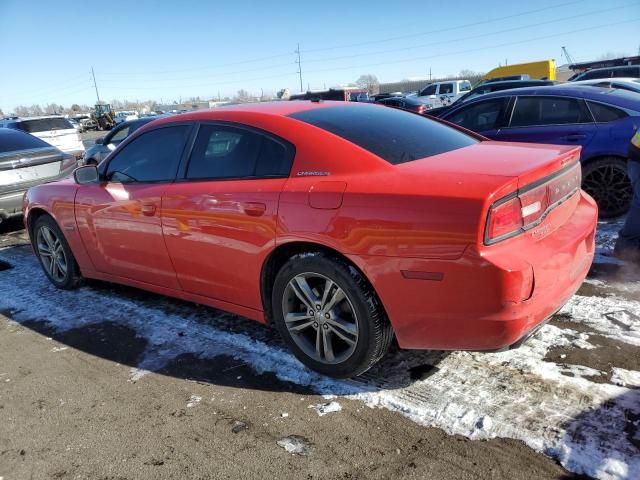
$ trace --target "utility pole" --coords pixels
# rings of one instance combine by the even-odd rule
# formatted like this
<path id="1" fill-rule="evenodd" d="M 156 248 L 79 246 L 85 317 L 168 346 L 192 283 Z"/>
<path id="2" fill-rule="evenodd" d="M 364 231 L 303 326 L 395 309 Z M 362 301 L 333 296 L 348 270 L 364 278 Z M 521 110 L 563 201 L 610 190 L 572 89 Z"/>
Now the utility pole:
<path id="1" fill-rule="evenodd" d="M 429 81 L 433 80 L 432 79 L 432 75 L 431 66 L 429 69 Z"/>
<path id="2" fill-rule="evenodd" d="M 298 64 L 298 70 L 300 85 L 300 92 L 303 92 L 302 70 L 301 67 L 301 59 L 299 43 L 298 42 L 297 47 L 297 48 L 295 52 L 297 55 L 297 60 L 298 61 L 294 62 Z"/>
<path id="3" fill-rule="evenodd" d="M 91 72 L 96 93 L 97 101 L 98 104 L 100 101 L 97 84 L 96 82 L 94 70 L 93 65 L 91 68 Z"/>

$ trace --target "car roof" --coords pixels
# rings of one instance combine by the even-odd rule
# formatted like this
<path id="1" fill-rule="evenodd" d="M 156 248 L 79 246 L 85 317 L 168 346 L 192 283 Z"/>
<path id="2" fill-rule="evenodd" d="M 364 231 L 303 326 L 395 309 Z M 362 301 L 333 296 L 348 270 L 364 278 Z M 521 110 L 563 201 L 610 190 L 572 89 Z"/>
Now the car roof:
<path id="1" fill-rule="evenodd" d="M 58 118 L 67 119 L 61 115 L 56 114 L 52 115 L 33 116 L 29 117 L 12 117 L 8 119 L 17 122 L 34 120 L 47 119 L 54 118 Z"/>
<path id="2" fill-rule="evenodd" d="M 588 99 L 635 110 L 640 111 L 640 96 L 628 91 L 629 95 L 618 95 L 614 93 L 619 89 L 614 89 L 594 86 L 590 85 L 573 85 L 567 86 L 563 85 L 553 85 L 533 87 L 525 87 L 488 93 L 464 103 L 463 105 L 467 105 L 492 98 L 496 98 L 515 95 L 521 96 L 525 95 L 530 96 L 547 95 L 573 97 Z"/>
<path id="3" fill-rule="evenodd" d="M 474 89 L 478 88 L 500 86 L 517 86 L 521 85 L 530 86 L 537 86 L 552 85 L 553 81 L 548 80 L 532 79 L 528 79 L 524 80 L 504 80 L 492 82 L 486 82 L 478 85 Z"/>
<path id="4" fill-rule="evenodd" d="M 303 111 L 342 105 L 349 104 L 355 106 L 360 102 L 299 100 L 284 101 L 250 103 L 216 107 L 210 109 L 198 110 L 154 119 L 153 125 L 157 125 L 187 121 L 202 121 L 220 119 L 220 114 L 235 112 L 239 112 L 269 116 L 285 117 Z"/>

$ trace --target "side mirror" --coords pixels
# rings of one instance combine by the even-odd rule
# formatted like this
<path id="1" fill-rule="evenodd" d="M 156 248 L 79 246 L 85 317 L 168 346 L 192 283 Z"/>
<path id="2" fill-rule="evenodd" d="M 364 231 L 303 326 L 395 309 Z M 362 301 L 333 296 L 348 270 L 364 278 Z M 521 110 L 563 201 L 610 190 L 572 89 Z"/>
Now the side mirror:
<path id="1" fill-rule="evenodd" d="M 99 180 L 99 174 L 96 166 L 92 165 L 87 165 L 77 168 L 73 173 L 74 179 L 76 183 L 81 185 L 86 184 L 97 183 Z"/>
<path id="2" fill-rule="evenodd" d="M 95 144 L 103 144 L 104 142 L 104 137 L 100 137 L 95 140 Z"/>

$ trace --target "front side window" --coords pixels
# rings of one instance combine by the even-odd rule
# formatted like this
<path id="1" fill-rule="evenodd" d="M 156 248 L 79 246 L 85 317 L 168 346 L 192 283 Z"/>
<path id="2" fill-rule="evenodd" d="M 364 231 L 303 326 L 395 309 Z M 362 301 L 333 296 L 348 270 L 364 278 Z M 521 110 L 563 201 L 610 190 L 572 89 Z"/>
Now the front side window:
<path id="1" fill-rule="evenodd" d="M 560 97 L 518 97 L 515 105 L 510 124 L 511 127 L 541 126 L 547 125 L 576 124 L 592 122 L 590 116 L 583 104 L 579 99 Z"/>
<path id="2" fill-rule="evenodd" d="M 108 164 L 106 175 L 108 181 L 125 183 L 142 182 L 157 182 L 174 180 L 180 159 L 183 152 L 190 127 L 186 125 L 179 125 L 155 129 L 143 134 L 124 147 Z"/>
<path id="3" fill-rule="evenodd" d="M 620 109 L 607 105 L 599 103 L 587 101 L 587 102 L 596 122 L 600 123 L 604 123 L 614 121 L 628 116 L 627 113 Z"/>
<path id="4" fill-rule="evenodd" d="M 288 175 L 293 161 L 293 152 L 291 147 L 282 142 L 250 130 L 224 125 L 202 125 L 199 130 L 189 162 L 186 175 L 188 179 L 207 179 L 279 177 Z"/>
<path id="5" fill-rule="evenodd" d="M 445 84 L 441 84 L 440 87 L 439 94 L 452 94 L 453 92 L 453 84 L 451 83 L 447 83 Z"/>
<path id="6" fill-rule="evenodd" d="M 444 117 L 446 120 L 473 131 L 479 132 L 491 130 L 497 128 L 499 120 L 502 116 L 508 102 L 509 97 L 503 97 L 479 102 L 461 109 L 449 116 Z"/>
<path id="7" fill-rule="evenodd" d="M 419 96 L 426 96 L 435 95 L 436 93 L 437 85 L 431 85 L 426 87 L 420 92 Z"/>

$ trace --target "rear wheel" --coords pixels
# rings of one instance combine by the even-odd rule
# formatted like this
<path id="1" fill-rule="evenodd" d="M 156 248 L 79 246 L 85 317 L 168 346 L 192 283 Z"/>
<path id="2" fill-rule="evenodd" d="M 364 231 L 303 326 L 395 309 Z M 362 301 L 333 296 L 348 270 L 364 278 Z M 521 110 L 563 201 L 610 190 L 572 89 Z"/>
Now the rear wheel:
<path id="1" fill-rule="evenodd" d="M 605 157 L 587 163 L 583 168 L 582 188 L 594 198 L 599 208 L 599 217 L 603 219 L 616 217 L 625 213 L 629 208 L 633 194 L 631 183 L 627 175 L 627 164 L 625 160 L 615 157 Z"/>
<path id="2" fill-rule="evenodd" d="M 33 239 L 35 252 L 46 275 L 54 286 L 61 289 L 72 289 L 76 288 L 80 285 L 82 278 L 76 261 L 66 240 L 56 222 L 49 215 L 44 215 L 36 220 L 33 231 L 34 232 Z"/>
<path id="3" fill-rule="evenodd" d="M 375 294 L 363 277 L 349 264 L 338 258 L 332 258 L 320 252 L 296 255 L 287 262 L 276 276 L 272 299 L 274 322 L 288 346 L 300 361 L 309 367 L 323 374 L 339 378 L 353 377 L 365 372 L 385 354 L 393 338 L 393 331 Z"/>

